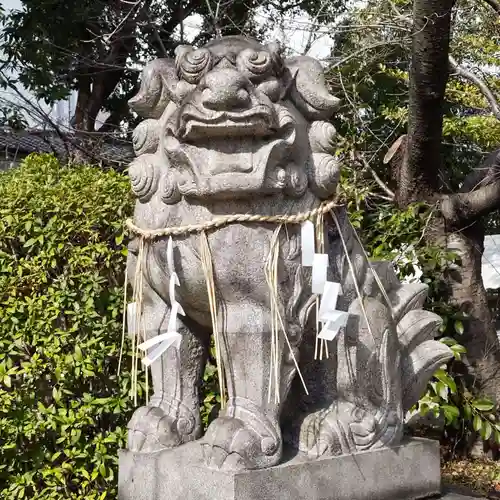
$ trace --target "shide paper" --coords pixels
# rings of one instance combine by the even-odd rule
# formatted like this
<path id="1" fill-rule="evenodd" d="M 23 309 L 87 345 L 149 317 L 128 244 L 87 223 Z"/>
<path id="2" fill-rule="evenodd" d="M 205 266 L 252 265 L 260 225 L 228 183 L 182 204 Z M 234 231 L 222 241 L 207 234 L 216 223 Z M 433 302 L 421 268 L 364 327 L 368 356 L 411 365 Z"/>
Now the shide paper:
<path id="1" fill-rule="evenodd" d="M 167 349 L 173 345 L 179 350 L 182 336 L 177 331 L 177 318 L 179 314 L 184 316 L 185 312 L 175 297 L 175 287 L 180 285 L 179 280 L 174 268 L 173 251 L 173 244 L 171 236 L 167 245 L 167 264 L 170 276 L 169 289 L 169 296 L 171 308 L 170 315 L 168 323 L 167 332 L 154 337 L 144 342 L 137 347 L 143 351 L 146 351 L 152 347 L 158 345 L 153 351 L 143 358 L 142 362 L 145 366 L 149 366 L 163 354 Z"/>
<path id="2" fill-rule="evenodd" d="M 321 331 L 317 333 L 318 338 L 329 341 L 334 340 L 341 328 L 346 326 L 349 315 L 347 312 L 336 310 L 338 296 L 342 291 L 340 283 L 327 281 L 327 273 L 329 261 L 328 254 L 315 253 L 315 247 L 314 226 L 311 221 L 307 221 L 302 224 L 301 232 L 302 242 L 302 265 L 305 267 L 312 267 L 312 292 L 321 296 L 321 300 L 317 320 L 323 324 Z"/>

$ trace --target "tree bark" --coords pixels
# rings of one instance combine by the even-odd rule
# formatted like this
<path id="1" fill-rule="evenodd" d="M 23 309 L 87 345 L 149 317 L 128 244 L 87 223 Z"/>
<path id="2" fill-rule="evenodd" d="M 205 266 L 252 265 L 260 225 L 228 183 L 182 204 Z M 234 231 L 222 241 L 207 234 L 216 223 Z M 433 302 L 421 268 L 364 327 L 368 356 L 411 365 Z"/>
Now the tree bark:
<path id="1" fill-rule="evenodd" d="M 449 65 L 448 61 L 452 8 L 455 0 L 415 0 L 413 8 L 413 42 L 409 89 L 408 132 L 406 152 L 399 174 L 399 184 L 397 192 L 397 201 L 400 206 L 405 206 L 409 203 L 429 198 L 441 188 L 440 175 L 442 171 L 441 149 L 443 117 L 443 105 Z"/>
<path id="2" fill-rule="evenodd" d="M 130 15 L 130 12 L 122 12 L 126 19 L 121 28 L 111 36 L 110 48 L 104 60 L 97 63 L 93 75 L 92 91 L 88 106 L 88 114 L 89 118 L 86 131 L 90 132 L 94 132 L 96 119 L 106 100 L 112 93 L 123 76 L 125 71 L 127 57 L 131 54 L 135 46 L 137 38 L 136 33 L 138 22 L 147 18 L 147 14 L 150 4 L 150 0 L 146 0 L 143 5 L 139 8 L 137 13 Z M 117 10 L 123 10 L 126 4 L 120 4 Z"/>
<path id="3" fill-rule="evenodd" d="M 89 105 L 91 93 L 91 82 L 89 77 L 85 76 L 80 76 L 78 79 L 78 83 L 77 100 L 74 121 L 74 128 L 78 130 L 87 130 L 88 126 L 88 115 Z"/>
<path id="4" fill-rule="evenodd" d="M 456 246 L 462 260 L 461 267 L 450 275 L 451 299 L 469 316 L 464 325 L 463 344 L 467 349 L 467 360 L 474 384 L 478 391 L 492 397 L 495 401 L 500 402 L 500 347 L 496 330 L 482 278 L 482 256 L 484 249 L 485 228 L 482 219 L 485 212 L 477 208 L 500 206 L 500 193 L 498 177 L 500 173 L 500 149 L 490 154 L 483 163 L 466 178 L 459 193 L 450 196 L 454 201 L 449 205 L 455 208 L 455 212 L 448 212 L 442 209 L 450 227 L 449 246 Z M 479 207 L 474 206 L 475 200 L 479 200 Z"/>
<path id="5" fill-rule="evenodd" d="M 452 233 L 448 237 L 448 248 L 457 252 L 461 260 L 460 266 L 448 274 L 448 282 L 450 286 L 450 301 L 456 305 L 468 317 L 464 322 L 464 333 L 457 340 L 467 348 L 466 361 L 468 372 L 476 393 L 488 395 L 496 401 L 500 401 L 500 352 L 497 335 L 488 302 L 486 291 L 483 284 L 481 272 L 481 264 L 484 240 L 484 228 L 481 223 L 477 223 L 461 231 Z"/>

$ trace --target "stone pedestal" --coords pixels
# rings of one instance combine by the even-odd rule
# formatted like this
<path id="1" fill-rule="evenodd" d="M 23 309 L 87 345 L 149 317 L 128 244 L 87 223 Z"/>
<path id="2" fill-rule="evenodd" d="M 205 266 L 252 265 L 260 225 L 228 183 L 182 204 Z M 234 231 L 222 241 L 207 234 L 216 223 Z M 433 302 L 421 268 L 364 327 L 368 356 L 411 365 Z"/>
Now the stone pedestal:
<path id="1" fill-rule="evenodd" d="M 413 500 L 440 494 L 440 459 L 438 442 L 423 439 L 413 439 L 397 447 L 310 461 L 299 455 L 278 466 L 262 470 L 229 473 L 210 469 L 202 465 L 202 452 L 198 443 L 192 443 L 173 450 L 147 454 L 136 454 L 125 450 L 120 453 L 119 484 L 119 500 Z"/>

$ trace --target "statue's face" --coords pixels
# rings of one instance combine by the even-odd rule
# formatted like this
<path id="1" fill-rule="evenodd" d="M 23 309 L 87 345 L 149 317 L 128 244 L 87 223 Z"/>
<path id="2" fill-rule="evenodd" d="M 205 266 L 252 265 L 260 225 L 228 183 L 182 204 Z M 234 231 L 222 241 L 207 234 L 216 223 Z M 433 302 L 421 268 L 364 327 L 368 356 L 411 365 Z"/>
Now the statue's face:
<path id="1" fill-rule="evenodd" d="M 284 68 L 277 46 L 264 46 L 252 40 L 231 37 L 215 41 L 200 49 L 184 46 L 179 47 L 176 52 L 176 65 L 179 81 L 176 86 L 177 100 L 176 108 L 167 120 L 164 149 L 172 164 L 178 171 L 178 182 L 181 193 L 185 195 L 229 197 L 255 193 L 276 192 L 283 188 L 283 181 L 279 181 L 278 164 L 285 163 L 285 158 L 291 154 L 295 140 L 295 121 L 285 106 L 276 104 L 281 100 L 284 88 L 282 79 Z"/>
<path id="2" fill-rule="evenodd" d="M 283 90 L 283 65 L 277 46 L 263 46 L 253 41 L 230 38 L 215 41 L 200 50 L 185 46 L 178 47 L 176 64 L 180 81 L 177 87 L 181 98 L 180 103 L 168 126 L 172 134 L 182 142 L 201 140 L 210 138 L 267 137 L 274 135 L 278 127 L 276 112 L 273 104 L 280 100 Z"/>
<path id="3" fill-rule="evenodd" d="M 158 144 L 150 138 L 149 123 L 136 131 L 137 143 L 143 152 L 153 152 L 152 147 L 158 147 L 157 154 L 164 155 L 168 159 L 171 175 L 181 195 L 186 197 L 230 199 L 250 196 L 283 193 L 297 198 L 303 195 L 311 181 L 308 177 L 308 165 L 311 161 L 310 123 L 331 115 L 339 102 L 327 92 L 319 62 L 303 56 L 283 61 L 278 44 L 263 45 L 254 40 L 241 37 L 227 37 L 210 42 L 200 50 L 189 46 L 178 46 L 175 60 L 156 60 L 145 70 L 141 90 L 130 104 L 140 113 L 159 120 L 160 129 Z"/>

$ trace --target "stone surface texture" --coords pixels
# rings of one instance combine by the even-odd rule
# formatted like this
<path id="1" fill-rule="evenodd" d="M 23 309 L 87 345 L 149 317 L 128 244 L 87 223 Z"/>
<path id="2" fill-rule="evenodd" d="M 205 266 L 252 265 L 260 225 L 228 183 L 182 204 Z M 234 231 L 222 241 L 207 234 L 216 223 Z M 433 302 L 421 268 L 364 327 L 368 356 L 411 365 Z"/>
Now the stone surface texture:
<path id="1" fill-rule="evenodd" d="M 173 345 L 151 366 L 154 394 L 147 406 L 137 409 L 129 424 L 128 449 L 158 468 L 162 463 L 149 454 L 178 447 L 180 457 L 182 447 L 199 448 L 205 468 L 234 472 L 272 467 L 282 463 L 284 444 L 313 460 L 398 446 L 402 442 L 404 413 L 416 402 L 436 368 L 451 357 L 450 349 L 433 339 L 441 318 L 421 309 L 428 292 L 423 284 L 401 284 L 388 262 L 372 262 L 370 268 L 342 207 L 335 209 L 344 243 L 328 215 L 324 238 L 329 256 L 328 280 L 340 282 L 343 290 L 336 308 L 350 313 L 348 324 L 329 346 L 329 357 L 314 359 L 316 333 L 315 298 L 311 291 L 311 269 L 301 266 L 300 224 L 288 224 L 278 234 L 278 305 L 289 343 L 281 331 L 274 349 L 270 344 L 273 319 L 264 269 L 278 224 L 265 223 L 237 223 L 206 231 L 215 279 L 222 362 L 227 383 L 227 404 L 203 434 L 200 413 L 200 387 L 208 353 L 212 325 L 206 282 L 200 260 L 200 233 L 178 235 L 173 238 L 175 268 L 180 282 L 175 295 L 186 314 L 177 318 L 177 331 L 183 336 L 179 350 Z M 140 91 L 129 104 L 144 120 L 133 133 L 136 156 L 129 169 L 132 188 L 137 199 L 133 223 L 146 230 L 202 223 L 227 214 L 295 214 L 311 210 L 335 196 L 342 159 L 335 154 L 340 139 L 330 121 L 340 102 L 328 92 L 320 63 L 308 57 L 283 58 L 278 44 L 264 45 L 244 37 L 227 37 L 211 41 L 204 48 L 178 47 L 175 59 L 157 59 L 145 67 Z M 165 333 L 170 315 L 167 236 L 146 241 L 143 254 L 142 321 L 146 337 Z M 134 277 L 140 245 L 137 238 L 130 243 L 128 275 Z M 292 357 L 296 356 L 309 393 L 302 388 Z M 272 350 L 278 365 L 277 375 L 270 378 Z M 156 484 L 154 468 L 144 477 L 144 484 Z M 270 379 L 279 391 L 279 400 L 269 396 Z M 341 490 L 350 479 L 340 474 L 337 487 Z M 372 268 L 385 287 L 385 297 L 377 284 Z M 144 498 L 131 496 L 122 488 L 121 499 Z M 261 472 L 270 480 L 275 472 Z"/>
<path id="2" fill-rule="evenodd" d="M 202 466 L 203 459 L 198 448 L 187 445 L 181 449 L 140 455 L 125 451 L 120 455 L 120 499 L 127 500 L 276 500 L 412 500 L 438 495 L 441 490 L 439 467 L 439 444 L 429 440 L 415 440 L 393 448 L 386 448 L 348 455 L 310 460 L 298 456 L 280 465 L 264 469 L 248 471 L 214 471 Z"/>

